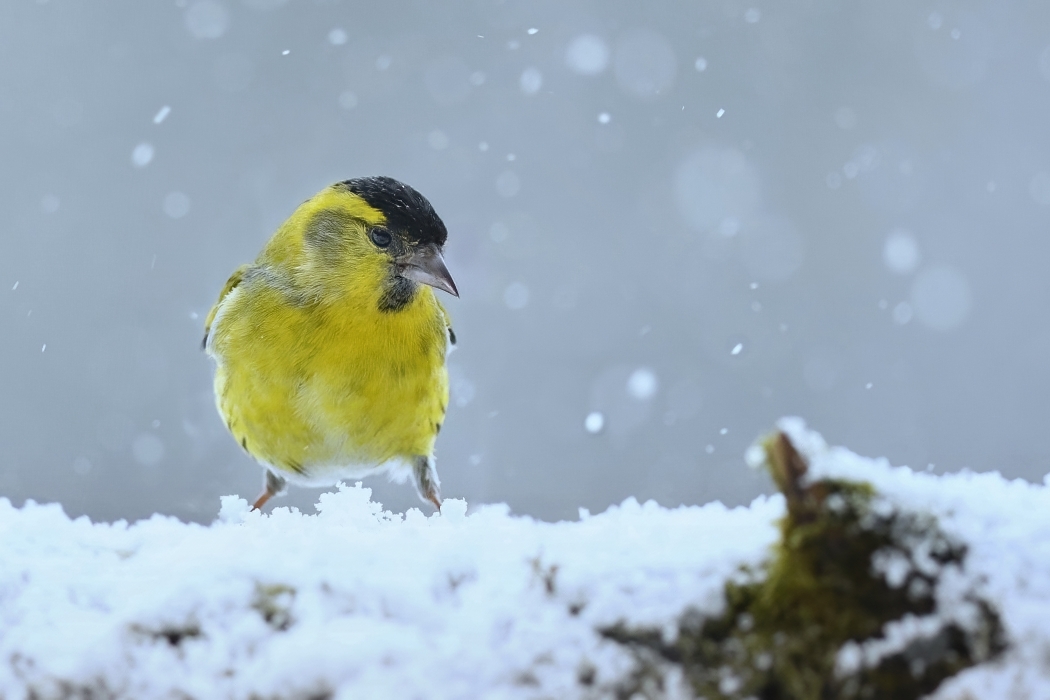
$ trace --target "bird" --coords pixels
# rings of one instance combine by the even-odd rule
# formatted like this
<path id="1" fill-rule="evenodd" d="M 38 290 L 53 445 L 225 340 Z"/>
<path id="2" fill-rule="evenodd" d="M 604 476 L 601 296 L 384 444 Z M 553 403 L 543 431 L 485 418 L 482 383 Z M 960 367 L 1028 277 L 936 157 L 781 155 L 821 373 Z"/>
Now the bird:
<path id="1" fill-rule="evenodd" d="M 300 205 L 269 239 L 254 262 L 235 269 L 205 320 L 203 348 L 215 361 L 214 392 L 218 411 L 239 446 L 264 468 L 263 491 L 251 507 L 259 511 L 269 499 L 286 491 L 287 484 L 327 487 L 343 480 L 384 472 L 401 483 L 411 478 L 421 499 L 441 511 L 440 483 L 434 459 L 434 445 L 445 418 L 450 393 L 446 357 L 456 340 L 449 315 L 433 290 L 460 295 L 443 258 L 447 229 L 431 204 L 419 191 L 389 176 L 356 178 L 334 183 Z"/>

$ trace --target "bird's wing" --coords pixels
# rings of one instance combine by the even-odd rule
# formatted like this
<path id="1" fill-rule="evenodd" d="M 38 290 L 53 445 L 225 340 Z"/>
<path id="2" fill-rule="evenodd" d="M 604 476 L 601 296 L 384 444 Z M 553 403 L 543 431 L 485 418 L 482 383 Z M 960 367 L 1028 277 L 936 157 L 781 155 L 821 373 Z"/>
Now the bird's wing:
<path id="1" fill-rule="evenodd" d="M 442 305 L 439 302 L 439 307 L 443 317 L 447 331 L 450 348 L 456 346 L 456 336 L 451 324 L 451 320 L 449 315 Z"/>
<path id="2" fill-rule="evenodd" d="M 236 269 L 227 281 L 216 302 L 209 312 L 205 320 L 205 332 L 202 344 L 202 349 L 206 348 L 211 327 L 220 306 L 228 294 L 242 282 L 244 276 L 250 265 L 246 264 Z"/>

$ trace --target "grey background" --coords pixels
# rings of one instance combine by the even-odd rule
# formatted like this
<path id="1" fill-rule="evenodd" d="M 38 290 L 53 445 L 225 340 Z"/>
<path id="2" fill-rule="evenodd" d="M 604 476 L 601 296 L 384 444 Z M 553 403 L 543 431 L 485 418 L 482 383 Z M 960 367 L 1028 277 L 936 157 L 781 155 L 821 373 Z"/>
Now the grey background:
<path id="1" fill-rule="evenodd" d="M 574 517 L 579 506 L 599 510 L 630 495 L 663 503 L 745 502 L 770 486 L 741 463 L 744 448 L 781 414 L 802 414 L 831 441 L 919 468 L 987 470 L 1038 480 L 1048 469 L 1046 396 L 1050 393 L 1047 258 L 1050 247 L 1050 6 L 1043 2 L 538 2 L 136 1 L 10 0 L 0 13 L 0 496 L 61 502 L 68 512 L 106 519 L 144 517 L 156 511 L 209 522 L 223 493 L 256 496 L 261 474 L 224 431 L 211 398 L 211 362 L 199 350 L 202 319 L 231 270 L 252 258 L 276 226 L 303 200 L 333 180 L 385 173 L 407 181 L 429 197 L 451 230 L 446 256 L 463 298 L 447 301 L 461 345 L 450 359 L 454 398 L 438 448 L 445 495 L 509 503 L 515 511 L 545 518 Z M 394 510 L 418 505 L 412 489 L 372 478 L 379 499 Z M 282 502 L 312 511 L 317 491 L 297 491 Z M 592 411 L 604 417 L 597 434 L 584 429 Z"/>

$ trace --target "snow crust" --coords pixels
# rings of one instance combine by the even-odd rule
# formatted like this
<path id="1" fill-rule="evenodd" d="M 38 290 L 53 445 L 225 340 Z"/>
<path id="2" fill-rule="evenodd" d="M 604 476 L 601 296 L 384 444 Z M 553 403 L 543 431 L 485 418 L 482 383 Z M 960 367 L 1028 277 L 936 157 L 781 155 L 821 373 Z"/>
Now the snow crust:
<path id="1" fill-rule="evenodd" d="M 70 520 L 57 505 L 28 504 L 19 510 L 0 499 L 0 698 L 59 697 L 72 688 L 132 698 L 365 697 L 417 698 L 576 697 L 588 689 L 578 679 L 592 677 L 592 694 L 628 673 L 633 661 L 624 650 L 600 637 L 595 628 L 621 620 L 673 629 L 685 601 L 711 613 L 721 609 L 723 583 L 741 565 L 758 565 L 778 535 L 773 523 L 783 510 L 781 497 L 760 498 L 748 508 L 729 509 L 718 503 L 672 510 L 630 499 L 604 513 L 573 522 L 547 523 L 510 515 L 506 506 L 484 506 L 468 515 L 465 501 L 446 499 L 442 514 L 426 517 L 414 508 L 402 516 L 385 511 L 360 484 L 321 496 L 316 516 L 278 507 L 269 515 L 251 512 L 243 498 L 225 497 L 218 522 L 207 528 L 158 515 L 133 525 Z"/>
<path id="2" fill-rule="evenodd" d="M 207 528 L 160 515 L 129 525 L 68 518 L 57 504 L 14 506 L 0 498 L 0 698 L 61 697 L 183 698 L 318 697 L 478 698 L 607 697 L 633 667 L 632 655 L 596 631 L 617 622 L 662 629 L 672 639 L 678 618 L 688 607 L 713 615 L 723 610 L 722 586 L 743 567 L 758 567 L 776 541 L 784 504 L 781 496 L 761 497 L 745 508 L 728 509 L 719 503 L 671 509 L 632 500 L 576 522 L 547 523 L 512 515 L 500 504 L 469 511 L 464 501 L 447 499 L 441 515 L 392 514 L 370 499 L 371 491 L 358 484 L 321 496 L 315 515 L 280 507 L 268 515 L 250 511 L 243 498 L 224 497 L 218 520 Z M 947 603 L 955 591 L 976 591 L 996 605 L 1011 645 L 1001 660 L 970 669 L 941 686 L 934 698 L 1050 698 L 1050 488 L 988 474 L 925 475 L 828 446 L 797 419 L 779 423 L 811 464 L 811 477 L 830 476 L 871 482 L 891 507 L 933 514 L 944 532 L 967 545 L 965 568 L 938 586 Z M 886 637 L 867 647 L 843 649 L 840 660 L 845 668 L 873 660 L 930 624 L 907 618 L 887 626 Z M 888 578 L 900 577 L 899 562 L 876 563 Z M 944 614 L 965 619 L 964 594 Z"/>

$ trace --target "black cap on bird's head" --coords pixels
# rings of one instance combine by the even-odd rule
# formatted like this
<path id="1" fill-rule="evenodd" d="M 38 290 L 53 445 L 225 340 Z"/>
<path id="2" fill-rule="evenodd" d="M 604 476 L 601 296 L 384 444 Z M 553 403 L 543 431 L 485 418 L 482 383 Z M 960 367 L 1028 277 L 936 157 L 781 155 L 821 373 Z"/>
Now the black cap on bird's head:
<path id="1" fill-rule="evenodd" d="M 405 236 L 414 243 L 428 243 L 443 246 L 447 238 L 447 229 L 427 199 L 415 189 L 393 178 L 383 176 L 349 179 L 340 183 L 350 192 L 359 196 L 372 207 L 382 212 L 385 216 L 389 227 Z"/>
<path id="2" fill-rule="evenodd" d="M 398 275 L 406 279 L 426 284 L 459 297 L 457 288 L 441 256 L 442 249 L 447 237 L 446 227 L 428 200 L 413 188 L 393 178 L 384 176 L 349 179 L 338 184 L 360 197 L 371 207 L 383 213 L 389 231 L 403 240 L 406 245 L 405 253 L 398 258 Z"/>

